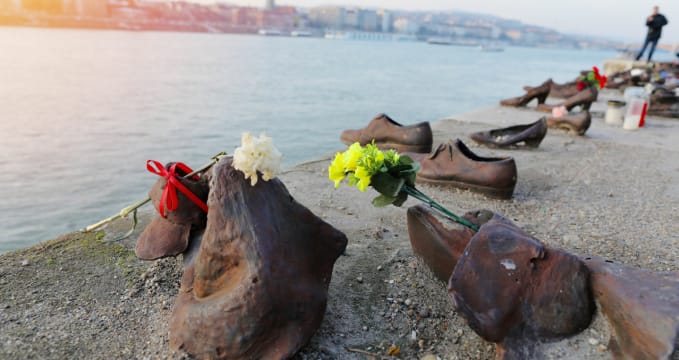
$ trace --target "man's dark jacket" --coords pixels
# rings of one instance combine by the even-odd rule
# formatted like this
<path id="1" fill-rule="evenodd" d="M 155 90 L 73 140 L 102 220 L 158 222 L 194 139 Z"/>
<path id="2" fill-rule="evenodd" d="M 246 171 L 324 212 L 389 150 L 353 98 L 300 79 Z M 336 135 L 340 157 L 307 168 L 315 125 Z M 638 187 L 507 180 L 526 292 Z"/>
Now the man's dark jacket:
<path id="1" fill-rule="evenodd" d="M 647 39 L 650 40 L 657 41 L 661 36 L 662 27 L 668 23 L 667 19 L 661 14 L 653 15 L 653 19 L 647 20 L 646 25 L 648 28 Z"/>

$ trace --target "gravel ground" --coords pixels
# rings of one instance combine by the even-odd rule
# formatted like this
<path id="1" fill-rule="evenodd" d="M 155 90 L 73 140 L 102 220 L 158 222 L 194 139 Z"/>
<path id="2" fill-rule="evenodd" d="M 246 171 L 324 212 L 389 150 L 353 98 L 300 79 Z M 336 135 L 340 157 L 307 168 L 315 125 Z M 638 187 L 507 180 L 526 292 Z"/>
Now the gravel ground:
<path id="1" fill-rule="evenodd" d="M 466 191 L 422 185 L 420 189 L 456 213 L 486 208 L 503 214 L 545 243 L 585 256 L 591 254 L 629 265 L 663 271 L 679 271 L 679 163 L 675 162 L 679 151 L 679 124 L 675 120 L 649 119 L 649 127 L 633 133 L 607 127 L 601 118 L 595 118 L 590 136 L 576 137 L 552 129 L 537 150 L 495 150 L 473 146 L 466 134 L 510 123 L 528 123 L 542 115 L 529 110 L 491 108 L 459 116 L 459 120 L 441 120 L 434 124 L 435 143 L 459 137 L 481 156 L 507 155 L 515 157 L 520 177 L 512 200 L 493 200 Z M 142 263 L 130 252 L 140 231 L 121 243 L 108 240 L 125 231 L 128 224 L 121 220 L 96 233 L 72 233 L 31 248 L 0 255 L 0 359 L 61 359 L 65 358 L 122 359 L 187 358 L 168 349 L 167 322 L 182 273 L 181 258 Z M 411 199 L 401 208 L 372 208 L 372 190 L 365 194 L 344 185 L 335 190 L 325 174 L 331 156 L 299 165 L 280 176 L 294 197 L 321 217 L 346 233 L 350 241 L 345 255 L 338 259 L 330 287 L 328 306 L 322 327 L 295 359 L 349 359 L 386 358 L 388 349 L 398 346 L 400 354 L 391 358 L 414 359 L 432 355 L 445 359 L 493 359 L 495 346 L 479 338 L 453 309 L 444 283 L 438 282 L 411 252 L 405 221 L 405 208 L 418 203 Z M 608 324 L 598 315 L 590 328 L 575 337 L 544 345 L 550 359 L 607 359 Z M 142 224 L 148 221 L 152 211 L 148 209 L 141 216 Z"/>

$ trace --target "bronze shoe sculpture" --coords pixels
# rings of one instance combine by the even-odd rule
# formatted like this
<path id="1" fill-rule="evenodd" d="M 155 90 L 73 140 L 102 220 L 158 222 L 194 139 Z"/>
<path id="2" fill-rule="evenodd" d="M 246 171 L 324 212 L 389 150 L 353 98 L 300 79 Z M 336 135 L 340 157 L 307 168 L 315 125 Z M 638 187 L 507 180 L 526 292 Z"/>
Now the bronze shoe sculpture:
<path id="1" fill-rule="evenodd" d="M 543 104 L 549 94 L 550 90 L 551 79 L 549 79 L 539 86 L 534 88 L 529 88 L 523 96 L 516 97 L 500 101 L 500 105 L 504 106 L 508 106 L 521 107 L 525 106 L 533 100 L 537 98 L 539 104 Z"/>
<path id="2" fill-rule="evenodd" d="M 586 257 L 585 262 L 591 273 L 592 288 L 602 314 L 609 320 L 612 331 L 608 346 L 612 353 L 614 359 L 677 359 L 679 354 L 679 272 L 658 272 L 626 266 L 596 257 Z"/>
<path id="3" fill-rule="evenodd" d="M 562 250 L 546 246 L 517 227 L 509 219 L 496 215 L 483 225 L 470 241 L 454 269 L 448 284 L 448 289 L 457 310 L 467 321 L 470 327 L 483 338 L 498 344 L 498 353 L 507 359 L 540 358 L 531 347 L 536 346 L 537 340 L 557 339 L 576 334 L 588 327 L 596 309 L 590 285 L 590 273 L 582 260 Z"/>
<path id="4" fill-rule="evenodd" d="M 544 82 L 540 85 L 547 84 L 549 84 L 550 88 L 550 89 L 556 86 L 561 86 L 557 84 L 550 78 Z M 527 92 L 532 90 L 536 88 L 536 87 L 525 85 L 524 87 L 523 85 L 523 90 Z"/>
<path id="5" fill-rule="evenodd" d="M 441 278 L 450 273 L 447 278 L 450 294 L 457 310 L 467 321 L 472 329 L 483 338 L 497 344 L 498 358 L 509 359 L 522 359 L 541 358 L 540 347 L 541 342 L 573 335 L 587 328 L 591 321 L 595 308 L 590 283 L 590 273 L 583 261 L 564 251 L 544 245 L 524 232 L 503 216 L 485 210 L 466 213 L 464 217 L 480 226 L 478 232 L 462 228 L 430 208 L 420 205 L 408 209 L 408 231 L 414 252 Z"/>
<path id="6" fill-rule="evenodd" d="M 590 112 L 585 110 L 577 114 L 569 114 L 559 117 L 550 116 L 546 117 L 547 126 L 550 128 L 566 130 L 573 134 L 582 135 L 587 131 L 591 124 L 591 116 Z"/>
<path id="7" fill-rule="evenodd" d="M 242 173 L 231 166 L 232 158 L 224 158 L 215 165 L 207 203 L 209 207 L 206 227 L 202 242 L 193 262 L 185 270 L 169 324 L 170 347 L 185 351 L 195 358 L 206 359 L 288 359 L 307 343 L 320 325 L 326 308 L 327 291 L 336 259 L 343 253 L 347 243 L 346 236 L 294 200 L 280 180 L 260 181 L 253 187 Z"/>
<path id="8" fill-rule="evenodd" d="M 544 117 L 531 124 L 520 125 L 480 132 L 471 133 L 469 137 L 477 143 L 491 147 L 504 148 L 516 146 L 523 143 L 525 146 L 537 148 L 547 133 L 547 125 L 546 118 Z"/>
<path id="9" fill-rule="evenodd" d="M 475 155 L 462 141 L 458 140 L 448 144 L 441 144 L 432 154 L 407 154 L 420 163 L 420 168 L 417 174 L 416 182 L 447 186 L 479 192 L 490 197 L 501 199 L 508 199 L 512 196 L 517 179 L 517 171 L 514 159 L 510 157 L 496 158 L 488 158 Z"/>
<path id="10" fill-rule="evenodd" d="M 470 228 L 448 219 L 429 207 L 421 205 L 417 205 L 407 208 L 407 226 L 412 249 L 416 256 L 420 257 L 439 280 L 446 283 L 448 282 L 455 266 L 461 257 L 467 245 L 475 233 Z M 462 217 L 478 227 L 494 216 L 493 212 L 485 210 L 466 212 Z"/>
<path id="11" fill-rule="evenodd" d="M 579 91 L 577 88 L 577 80 L 570 81 L 562 84 L 558 84 L 550 79 L 548 81 L 550 85 L 549 97 L 558 98 L 567 98 L 574 95 Z M 529 91 L 535 88 L 530 86 L 525 86 L 522 88 L 526 91 Z"/>
<path id="12" fill-rule="evenodd" d="M 571 81 L 560 85 L 555 83 L 551 87 L 549 96 L 556 98 L 568 98 L 578 93 L 577 81 Z"/>
<path id="13" fill-rule="evenodd" d="M 551 112 L 553 108 L 562 106 L 566 108 L 567 111 L 569 111 L 575 107 L 580 105 L 583 110 L 589 110 L 592 102 L 596 101 L 598 94 L 598 90 L 590 85 L 589 87 L 568 98 L 561 103 L 549 105 L 545 104 L 538 104 L 537 110 L 545 112 Z"/>
<path id="14" fill-rule="evenodd" d="M 404 152 L 427 153 L 431 151 L 433 139 L 431 128 L 429 122 L 424 122 L 408 126 L 404 126 L 396 122 L 385 114 L 380 114 L 371 120 L 367 126 L 361 129 L 355 130 L 345 130 L 341 135 L 341 141 L 348 145 L 358 142 L 363 146 L 374 141 L 378 148 L 385 150 L 393 149 L 399 152 Z"/>
<path id="15" fill-rule="evenodd" d="M 189 245 L 189 239 L 195 236 L 199 236 L 205 227 L 207 219 L 207 212 L 182 191 L 176 190 L 177 186 L 183 186 L 200 200 L 204 205 L 207 199 L 209 191 L 209 175 L 205 173 L 199 177 L 189 178 L 183 178 L 188 172 L 176 167 L 177 163 L 168 163 L 164 168 L 164 174 L 173 173 L 174 179 L 182 185 L 168 185 L 168 177 L 160 177 L 153 186 L 149 193 L 152 202 L 159 213 L 151 222 L 140 235 L 135 246 L 135 253 L 138 258 L 145 260 L 152 260 L 169 256 L 175 256 L 185 251 Z M 176 198 L 176 204 L 167 204 L 166 192 L 175 192 Z M 152 160 L 146 166 L 151 166 Z M 158 162 L 157 166 L 162 166 Z"/>

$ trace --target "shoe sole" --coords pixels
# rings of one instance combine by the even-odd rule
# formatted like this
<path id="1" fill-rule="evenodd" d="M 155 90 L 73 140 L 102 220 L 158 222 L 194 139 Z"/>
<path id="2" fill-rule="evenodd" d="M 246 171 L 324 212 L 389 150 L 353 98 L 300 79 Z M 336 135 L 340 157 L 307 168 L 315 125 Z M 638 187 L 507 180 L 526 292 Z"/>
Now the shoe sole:
<path id="1" fill-rule="evenodd" d="M 465 190 L 467 190 L 483 194 L 491 198 L 506 200 L 506 199 L 511 199 L 515 187 L 505 188 L 496 188 L 485 186 L 472 184 L 451 180 L 440 180 L 430 179 L 418 176 L 416 178 L 416 182 L 440 186 L 447 186 Z"/>

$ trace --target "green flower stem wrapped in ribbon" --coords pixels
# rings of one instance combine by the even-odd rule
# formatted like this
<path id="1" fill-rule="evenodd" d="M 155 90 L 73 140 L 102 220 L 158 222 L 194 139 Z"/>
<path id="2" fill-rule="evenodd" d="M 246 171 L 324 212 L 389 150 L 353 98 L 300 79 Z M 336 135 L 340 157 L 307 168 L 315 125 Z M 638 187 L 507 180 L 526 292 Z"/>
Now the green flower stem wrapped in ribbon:
<path id="1" fill-rule="evenodd" d="M 362 147 L 358 142 L 353 144 L 343 153 L 337 153 L 328 170 L 329 174 L 329 179 L 335 182 L 335 188 L 339 187 L 342 181 L 346 180 L 350 186 L 355 186 L 364 193 L 369 185 L 381 194 L 372 200 L 372 204 L 377 207 L 391 205 L 400 206 L 411 196 L 427 204 L 453 220 L 477 232 L 478 227 L 467 220 L 451 212 L 423 193 L 415 187 L 416 174 L 419 169 L 419 164 L 407 156 L 399 155 L 394 149 L 384 152 L 378 149 L 374 143 Z"/>

